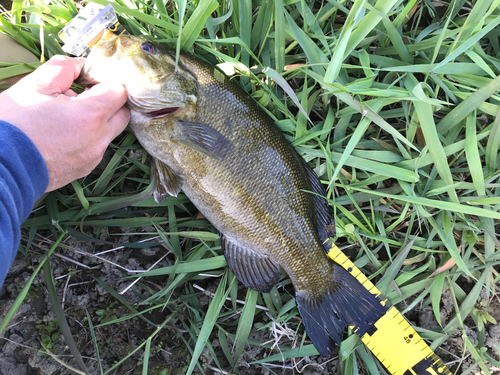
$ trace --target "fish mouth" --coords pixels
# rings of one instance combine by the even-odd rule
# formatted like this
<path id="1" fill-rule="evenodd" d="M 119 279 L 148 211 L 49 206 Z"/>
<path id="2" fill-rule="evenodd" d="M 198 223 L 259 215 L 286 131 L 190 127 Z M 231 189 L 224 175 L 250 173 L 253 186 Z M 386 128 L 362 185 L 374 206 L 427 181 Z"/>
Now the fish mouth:
<path id="1" fill-rule="evenodd" d="M 182 107 L 167 107 L 162 109 L 150 112 L 144 113 L 147 117 L 152 118 L 160 118 L 169 116 L 174 114 L 181 110 Z"/>

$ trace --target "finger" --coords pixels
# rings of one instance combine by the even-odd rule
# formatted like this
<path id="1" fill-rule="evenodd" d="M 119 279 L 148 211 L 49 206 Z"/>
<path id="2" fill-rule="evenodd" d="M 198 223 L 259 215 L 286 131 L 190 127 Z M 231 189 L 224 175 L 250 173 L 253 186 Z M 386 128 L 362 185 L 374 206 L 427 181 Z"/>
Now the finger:
<path id="1" fill-rule="evenodd" d="M 63 93 L 66 96 L 72 97 L 76 97 L 79 95 L 71 89 L 70 89 Z"/>
<path id="2" fill-rule="evenodd" d="M 105 121 L 109 121 L 114 114 L 122 107 L 124 106 L 127 100 L 127 93 L 125 89 L 122 85 L 114 83 L 100 83 L 81 93 L 77 98 L 80 102 L 98 112 L 97 115 L 102 114 Z"/>
<path id="3" fill-rule="evenodd" d="M 79 75 L 85 59 L 78 59 L 60 55 L 56 55 L 37 69 L 23 80 L 23 85 L 31 85 L 38 93 L 46 95 L 55 95 L 63 93 L 68 90 L 73 82 Z"/>
<path id="4" fill-rule="evenodd" d="M 122 107 L 108 120 L 109 126 L 109 130 L 108 134 L 109 138 L 107 139 L 108 143 L 109 143 L 121 133 L 126 127 L 130 121 L 130 111 L 127 107 Z"/>

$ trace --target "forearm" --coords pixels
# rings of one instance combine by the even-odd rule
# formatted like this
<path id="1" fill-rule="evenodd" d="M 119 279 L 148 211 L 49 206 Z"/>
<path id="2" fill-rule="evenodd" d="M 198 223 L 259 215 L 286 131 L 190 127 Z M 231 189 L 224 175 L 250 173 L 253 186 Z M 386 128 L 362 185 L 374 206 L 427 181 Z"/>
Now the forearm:
<path id="1" fill-rule="evenodd" d="M 3 284 L 7 272 L 15 257 L 20 240 L 20 226 L 28 217 L 34 203 L 45 191 L 49 182 L 48 171 L 44 160 L 32 141 L 20 130 L 14 126 L 0 120 L 0 285 Z"/>

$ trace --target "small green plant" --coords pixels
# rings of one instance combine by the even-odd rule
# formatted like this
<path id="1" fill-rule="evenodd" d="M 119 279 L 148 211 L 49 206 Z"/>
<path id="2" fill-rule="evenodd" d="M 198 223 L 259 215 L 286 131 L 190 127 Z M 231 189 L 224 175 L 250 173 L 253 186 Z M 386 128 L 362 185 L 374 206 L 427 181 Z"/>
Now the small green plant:
<path id="1" fill-rule="evenodd" d="M 483 331 L 486 323 L 489 322 L 493 324 L 497 324 L 496 319 L 489 313 L 493 313 L 493 309 L 488 305 L 488 301 L 484 300 L 477 304 L 475 308 L 472 310 L 472 314 L 476 317 L 477 321 L 477 325 L 478 331 Z"/>
<path id="2" fill-rule="evenodd" d="M 38 321 L 36 327 L 39 333 L 42 345 L 45 348 L 52 351 L 54 346 L 59 343 L 60 339 L 61 331 L 60 331 L 58 323 L 56 319 L 51 321 L 41 320 L 43 321 Z"/>
<path id="3" fill-rule="evenodd" d="M 114 320 L 118 319 L 116 313 L 116 309 L 111 307 L 114 305 L 109 306 L 105 309 L 97 310 L 95 314 L 99 316 L 98 320 L 99 324 L 102 324 L 110 322 Z"/>
<path id="4" fill-rule="evenodd" d="M 150 370 L 152 371 L 151 373 L 156 375 L 168 375 L 168 369 L 167 369 L 163 367 L 155 367 Z"/>

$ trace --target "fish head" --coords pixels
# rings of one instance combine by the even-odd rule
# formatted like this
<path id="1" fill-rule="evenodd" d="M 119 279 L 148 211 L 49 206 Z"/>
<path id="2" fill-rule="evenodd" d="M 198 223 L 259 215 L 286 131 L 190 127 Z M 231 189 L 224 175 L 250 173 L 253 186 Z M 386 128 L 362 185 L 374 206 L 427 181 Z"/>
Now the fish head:
<path id="1" fill-rule="evenodd" d="M 106 82 L 118 83 L 124 85 L 128 94 L 127 106 L 131 109 L 133 117 L 141 119 L 145 122 L 154 119 L 176 116 L 183 112 L 182 118 L 189 118 L 191 113 L 195 112 L 198 83 L 195 76 L 179 62 L 176 66 L 176 57 L 174 52 L 153 41 L 130 35 L 116 35 L 106 30 L 98 43 L 93 46 L 80 75 L 76 82 L 86 87 L 99 83 Z"/>

